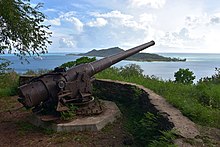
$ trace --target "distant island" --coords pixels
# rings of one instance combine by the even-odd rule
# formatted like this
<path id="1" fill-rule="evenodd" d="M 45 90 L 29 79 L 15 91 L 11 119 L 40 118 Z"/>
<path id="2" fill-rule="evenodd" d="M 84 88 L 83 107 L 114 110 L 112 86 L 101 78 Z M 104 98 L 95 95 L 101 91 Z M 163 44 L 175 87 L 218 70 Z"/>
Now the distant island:
<path id="1" fill-rule="evenodd" d="M 127 58 L 126 59 L 126 60 L 139 61 L 145 61 L 149 62 L 156 61 L 165 61 L 169 62 L 170 61 L 177 62 L 182 61 L 186 61 L 186 59 L 175 58 L 160 56 L 162 55 L 147 53 L 138 53 L 136 54 L 131 56 Z M 104 49 L 98 50 L 94 49 L 86 53 L 74 54 L 67 54 L 67 55 L 84 56 L 91 56 L 102 57 L 106 57 L 110 55 L 116 54 L 120 52 L 124 51 L 124 50 L 118 47 L 112 47 L 114 48 Z"/>

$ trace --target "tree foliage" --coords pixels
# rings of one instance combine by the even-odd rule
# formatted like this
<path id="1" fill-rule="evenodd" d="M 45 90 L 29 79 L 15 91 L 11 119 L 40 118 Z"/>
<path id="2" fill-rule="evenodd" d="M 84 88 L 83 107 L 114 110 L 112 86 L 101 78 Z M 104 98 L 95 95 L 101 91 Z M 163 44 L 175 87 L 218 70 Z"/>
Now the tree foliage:
<path id="1" fill-rule="evenodd" d="M 141 77 L 145 76 L 143 74 L 143 69 L 141 69 L 141 67 L 139 65 L 135 64 L 131 64 L 127 65 L 123 67 L 120 68 L 120 74 L 124 76 L 125 77 L 134 76 Z"/>
<path id="2" fill-rule="evenodd" d="M 31 7 L 30 0 L 0 0 L 0 54 L 9 53 L 13 52 L 21 58 L 27 55 L 32 55 L 42 53 L 46 53 L 47 51 L 47 45 L 52 43 L 53 42 L 49 41 L 49 37 L 51 36 L 51 32 L 48 32 L 49 26 L 42 24 L 46 17 L 43 13 L 38 10 L 42 7 L 42 3 L 38 3 L 35 7 Z"/>
<path id="3" fill-rule="evenodd" d="M 83 57 L 79 58 L 74 61 L 67 62 L 62 64 L 60 67 L 63 68 L 70 68 L 74 66 L 76 66 L 82 64 L 91 62 L 96 61 L 96 57 L 88 58 L 90 57 Z"/>
<path id="4" fill-rule="evenodd" d="M 199 84 L 204 83 L 216 84 L 220 84 L 220 68 L 215 68 L 216 73 L 210 77 L 206 77 L 202 78 L 198 81 Z"/>
<path id="5" fill-rule="evenodd" d="M 0 58 L 0 75 L 5 73 L 10 70 L 12 69 L 8 67 L 12 64 L 11 61 L 8 60 L 3 58 Z"/>
<path id="6" fill-rule="evenodd" d="M 194 73 L 187 68 L 188 69 L 182 69 L 180 68 L 177 72 L 176 71 L 174 75 L 175 79 L 175 82 L 186 84 L 192 84 L 194 79 L 195 79 Z"/>

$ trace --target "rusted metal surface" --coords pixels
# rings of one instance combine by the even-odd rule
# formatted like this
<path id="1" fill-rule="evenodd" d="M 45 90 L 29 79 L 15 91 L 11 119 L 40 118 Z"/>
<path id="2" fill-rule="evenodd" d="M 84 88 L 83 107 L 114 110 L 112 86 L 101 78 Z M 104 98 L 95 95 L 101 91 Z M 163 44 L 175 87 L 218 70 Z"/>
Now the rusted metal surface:
<path id="1" fill-rule="evenodd" d="M 19 96 L 18 101 L 23 104 L 27 108 L 33 108 L 34 111 L 38 113 L 44 110 L 54 111 L 59 112 L 68 110 L 67 104 L 81 105 L 78 114 L 87 115 L 94 114 L 98 114 L 103 111 L 102 106 L 93 100 L 92 95 L 92 83 L 93 79 L 92 76 L 97 73 L 124 59 L 145 49 L 156 44 L 152 41 L 141 45 L 108 57 L 89 63 L 80 65 L 73 67 L 66 71 L 61 68 L 55 68 L 55 70 L 46 74 L 34 78 L 30 80 L 25 82 L 26 84 L 19 86 Z"/>
<path id="2" fill-rule="evenodd" d="M 104 107 L 103 103 L 102 105 L 100 101 L 96 100 L 89 103 L 84 105 L 80 105 L 80 107 L 76 110 L 76 114 L 79 115 L 83 115 L 88 116 L 93 115 L 97 115 L 103 112 L 104 111 Z"/>

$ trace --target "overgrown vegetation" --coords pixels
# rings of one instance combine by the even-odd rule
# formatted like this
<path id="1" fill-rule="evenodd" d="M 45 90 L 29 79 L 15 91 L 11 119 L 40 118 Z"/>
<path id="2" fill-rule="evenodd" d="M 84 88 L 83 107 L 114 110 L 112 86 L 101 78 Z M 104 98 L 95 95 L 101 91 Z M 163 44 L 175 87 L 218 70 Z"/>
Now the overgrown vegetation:
<path id="1" fill-rule="evenodd" d="M 45 74 L 51 71 L 51 70 L 44 69 L 34 70 L 29 70 L 31 69 L 27 70 L 24 74 L 25 75 L 34 75 L 38 76 L 44 74 Z"/>
<path id="2" fill-rule="evenodd" d="M 67 69 L 72 67 L 75 66 L 85 63 L 87 63 L 92 62 L 96 60 L 96 57 L 88 58 L 90 57 L 83 57 L 79 58 L 74 61 L 67 62 L 61 65 L 60 67 L 63 68 L 67 68 Z"/>
<path id="3" fill-rule="evenodd" d="M 215 81 L 219 81 L 219 68 L 216 74 L 211 77 L 208 81 L 206 77 L 197 84 L 193 85 L 194 84 L 186 84 L 179 82 L 167 81 L 163 81 L 154 77 L 144 76 L 140 71 L 139 74 L 134 73 L 140 70 L 137 66 L 135 71 L 131 71 L 128 77 L 123 73 L 130 68 L 126 67 L 118 68 L 113 67 L 105 70 L 102 72 L 96 75 L 97 78 L 106 79 L 118 80 L 123 81 L 140 84 L 154 91 L 165 98 L 168 102 L 172 104 L 179 109 L 180 109 L 183 114 L 188 117 L 195 122 L 202 125 L 220 128 L 220 117 L 216 117 L 220 115 L 220 84 Z M 134 67 L 134 65 L 129 65 L 130 67 Z"/>
<path id="4" fill-rule="evenodd" d="M 12 71 L 12 72 L 1 74 L 0 75 L 0 97 L 11 96 L 15 95 L 17 94 L 18 80 L 19 77 L 17 73 Z"/>
<path id="5" fill-rule="evenodd" d="M 168 132 L 174 136 L 175 133 L 170 131 L 165 131 L 164 129 L 159 122 L 163 121 L 163 117 L 158 114 L 154 114 L 148 111 L 142 103 L 142 99 L 144 95 L 143 91 L 141 89 L 137 88 L 134 86 L 125 86 L 121 87 L 116 84 L 117 85 L 111 84 L 107 85 L 99 83 L 94 85 L 94 92 L 95 96 L 100 97 L 98 98 L 114 101 L 119 107 L 123 115 L 123 125 L 127 131 L 131 133 L 133 137 L 132 137 L 134 141 L 134 146 L 149 146 L 150 144 L 153 146 L 158 144 L 162 142 L 164 147 L 165 146 L 173 146 L 173 141 L 175 137 L 171 138 L 167 136 L 165 137 L 163 133 L 161 132 Z M 162 138 L 166 138 L 167 139 L 162 141 Z"/>
<path id="6" fill-rule="evenodd" d="M 0 96 L 11 96 L 16 94 L 17 93 L 18 79 L 18 74 L 16 72 L 12 71 L 12 69 L 8 67 L 12 64 L 9 60 L 1 58 L 0 59 Z"/>
<path id="7" fill-rule="evenodd" d="M 8 60 L 3 58 L 0 58 L 0 75 L 5 73 L 9 71 L 10 70 L 12 69 L 8 67 L 12 64 L 11 61 Z"/>
<path id="8" fill-rule="evenodd" d="M 194 81 L 195 77 L 193 74 L 195 74 L 187 68 L 188 69 L 181 69 L 181 68 L 176 72 L 174 73 L 175 81 L 175 82 L 185 84 L 193 84 L 193 79 Z"/>
<path id="9" fill-rule="evenodd" d="M 69 120 L 73 119 L 76 115 L 76 112 L 77 106 L 73 105 L 74 104 L 69 104 L 67 107 L 70 109 L 66 111 L 63 111 L 59 114 L 61 114 L 61 119 L 64 120 Z"/>

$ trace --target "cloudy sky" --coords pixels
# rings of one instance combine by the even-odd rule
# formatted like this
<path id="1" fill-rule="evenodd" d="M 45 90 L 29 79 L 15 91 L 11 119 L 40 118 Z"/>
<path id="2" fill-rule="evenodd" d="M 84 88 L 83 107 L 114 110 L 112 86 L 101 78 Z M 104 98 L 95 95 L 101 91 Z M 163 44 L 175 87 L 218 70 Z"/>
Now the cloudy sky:
<path id="1" fill-rule="evenodd" d="M 205 53 L 220 53 L 220 0 L 111 0 L 107 1 L 103 0 L 32 0 L 33 5 L 39 2 L 44 3 L 44 7 L 40 9 L 47 17 L 45 23 L 51 25 L 52 37 L 53 44 L 49 48 L 49 52 L 85 52 L 92 49 L 98 49 L 118 46 L 124 49 L 127 49 L 152 40 L 156 41 L 156 45 L 144 51 L 154 53 L 163 52 L 182 52 Z"/>

